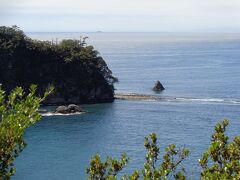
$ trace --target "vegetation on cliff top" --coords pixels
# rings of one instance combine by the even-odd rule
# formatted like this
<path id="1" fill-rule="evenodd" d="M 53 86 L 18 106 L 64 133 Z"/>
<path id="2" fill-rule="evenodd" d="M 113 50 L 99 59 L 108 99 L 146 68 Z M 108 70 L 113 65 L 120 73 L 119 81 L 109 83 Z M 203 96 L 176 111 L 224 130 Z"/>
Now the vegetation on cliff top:
<path id="1" fill-rule="evenodd" d="M 10 27 L 0 26 L 0 83 L 7 92 L 9 92 L 17 86 L 22 87 L 27 90 L 31 84 L 38 84 L 38 93 L 42 94 L 47 87 L 51 84 L 55 86 L 55 92 L 47 99 L 46 103 L 66 104 L 71 103 L 83 103 L 106 102 L 112 101 L 114 92 L 113 82 L 116 80 L 112 75 L 111 71 L 108 67 L 106 63 L 96 50 L 91 46 L 86 45 L 85 38 L 81 40 L 63 40 L 57 44 L 47 41 L 33 40 L 25 35 L 17 26 Z"/>

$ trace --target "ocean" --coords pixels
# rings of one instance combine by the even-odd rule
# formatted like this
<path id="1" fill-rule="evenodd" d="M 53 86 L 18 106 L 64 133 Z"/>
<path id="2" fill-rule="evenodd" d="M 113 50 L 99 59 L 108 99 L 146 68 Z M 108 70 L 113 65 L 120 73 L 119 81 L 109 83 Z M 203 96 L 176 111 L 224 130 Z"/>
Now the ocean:
<path id="1" fill-rule="evenodd" d="M 184 146 L 190 150 L 190 154 L 184 163 L 188 177 L 199 179 L 201 169 L 198 164 L 198 160 L 209 145 L 215 124 L 227 117 L 230 121 L 227 133 L 231 139 L 235 136 L 240 134 L 240 38 L 240 34 L 220 33 L 107 33 L 103 32 L 95 33 L 49 33 L 27 33 L 27 35 L 34 39 L 54 41 L 69 38 L 78 39 L 82 36 L 88 36 L 87 43 L 94 46 L 105 60 L 115 76 L 120 80 L 115 86 L 115 93 L 130 94 L 153 95 L 165 100 L 117 100 L 113 103 L 86 105 L 81 105 L 89 112 L 80 115 L 62 116 L 45 115 L 40 122 L 27 130 L 25 137 L 28 145 L 17 159 L 15 163 L 17 171 L 13 179 L 18 180 L 22 179 L 26 180 L 67 179 L 74 180 L 86 178 L 86 169 L 92 156 L 97 153 L 103 158 L 109 155 L 119 159 L 122 152 L 126 152 L 131 159 L 128 165 L 121 174 L 130 173 L 137 169 L 141 169 L 145 160 L 144 137 L 153 131 L 159 136 L 160 156 L 162 156 L 165 148 L 168 144 L 174 143 L 178 146 Z M 160 80 L 165 88 L 163 92 L 156 94 L 152 89 L 156 80 Z M 53 111 L 55 107 L 45 107 Z"/>

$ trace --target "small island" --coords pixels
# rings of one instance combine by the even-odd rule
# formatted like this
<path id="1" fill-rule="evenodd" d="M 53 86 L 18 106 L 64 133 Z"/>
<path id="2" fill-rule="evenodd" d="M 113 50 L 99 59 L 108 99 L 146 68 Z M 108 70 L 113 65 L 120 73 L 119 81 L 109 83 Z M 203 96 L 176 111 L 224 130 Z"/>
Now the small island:
<path id="1" fill-rule="evenodd" d="M 165 89 L 161 82 L 159 80 L 157 81 L 156 82 L 153 88 L 153 91 L 157 92 L 161 92 L 161 91 L 165 90 Z"/>
<path id="2" fill-rule="evenodd" d="M 55 43 L 48 41 L 44 41 L 34 40 L 28 37 L 16 26 L 11 27 L 1 26 L 0 29 L 0 84 L 2 84 L 2 88 L 8 93 L 17 86 L 23 87 L 26 91 L 32 83 L 38 85 L 38 94 L 42 95 L 48 86 L 53 85 L 55 89 L 53 93 L 42 103 L 47 104 L 52 104 L 56 105 L 71 104 L 95 103 L 112 102 L 114 99 L 114 88 L 113 84 L 116 79 L 112 74 L 106 63 L 93 46 L 86 45 L 85 38 L 78 40 L 73 40 L 69 39 L 60 41 L 59 43 Z"/>

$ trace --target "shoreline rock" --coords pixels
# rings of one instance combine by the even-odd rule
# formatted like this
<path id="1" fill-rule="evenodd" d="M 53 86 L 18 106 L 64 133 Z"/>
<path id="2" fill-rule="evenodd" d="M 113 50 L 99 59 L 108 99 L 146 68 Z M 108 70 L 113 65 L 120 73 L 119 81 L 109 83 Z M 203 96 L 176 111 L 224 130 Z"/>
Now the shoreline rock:
<path id="1" fill-rule="evenodd" d="M 67 114 L 71 114 L 81 112 L 85 112 L 80 106 L 73 104 L 71 104 L 67 106 L 58 106 L 55 111 L 54 113 Z"/>

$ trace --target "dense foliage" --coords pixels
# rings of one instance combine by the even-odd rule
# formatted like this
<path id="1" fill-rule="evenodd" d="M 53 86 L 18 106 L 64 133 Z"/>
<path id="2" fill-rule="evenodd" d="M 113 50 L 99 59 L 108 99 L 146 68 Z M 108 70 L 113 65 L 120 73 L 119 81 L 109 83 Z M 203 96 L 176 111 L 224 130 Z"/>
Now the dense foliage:
<path id="1" fill-rule="evenodd" d="M 206 152 L 204 152 L 202 159 L 199 160 L 200 165 L 202 168 L 200 179 L 208 180 L 223 179 L 227 180 L 236 179 L 240 179 L 240 136 L 235 137 L 233 141 L 229 142 L 229 137 L 225 135 L 225 131 L 228 124 L 228 120 L 224 120 L 216 125 L 215 130 L 212 136 L 212 141 L 209 147 Z M 125 175 L 119 178 L 122 180 L 136 180 L 140 179 L 149 180 L 174 179 L 180 179 L 182 180 L 187 179 L 184 167 L 181 165 L 183 160 L 189 155 L 189 150 L 185 148 L 180 148 L 176 149 L 176 145 L 174 144 L 169 145 L 165 150 L 161 163 L 158 163 L 159 159 L 159 148 L 157 144 L 157 139 L 156 134 L 152 133 L 149 136 L 145 137 L 144 145 L 147 151 L 146 158 L 143 169 L 140 171 L 136 170 L 130 175 Z M 106 161 L 102 162 L 99 155 L 94 156 L 90 161 L 90 165 L 87 169 L 88 177 L 86 178 L 93 180 L 116 180 L 121 170 L 128 164 L 129 158 L 124 154 L 120 160 L 114 160 L 109 156 Z"/>
<path id="2" fill-rule="evenodd" d="M 127 158 L 126 154 L 122 154 L 122 156 L 120 160 L 112 159 L 114 158 L 109 157 L 104 161 L 102 161 L 100 155 L 97 154 L 91 159 L 90 166 L 91 167 L 87 168 L 87 172 L 89 175 L 90 176 L 86 179 L 92 180 L 90 179 L 105 179 L 112 180 L 116 179 L 117 174 L 126 166 L 129 160 L 129 158 Z"/>
<path id="3" fill-rule="evenodd" d="M 7 99 L 5 93 L 0 87 L 0 179 L 9 179 L 15 172 L 14 164 L 13 163 L 15 159 L 24 148 L 26 144 L 23 138 L 24 133 L 26 129 L 38 121 L 42 117 L 37 111 L 41 103 L 44 99 L 52 90 L 50 87 L 45 93 L 43 98 L 36 96 L 36 86 L 31 86 L 30 91 L 29 89 L 30 94 L 25 94 L 22 88 L 16 87 L 9 95 Z"/>
<path id="4" fill-rule="evenodd" d="M 211 144 L 208 149 L 203 155 L 202 159 L 199 160 L 201 166 L 203 170 L 201 174 L 202 179 L 240 179 L 240 136 L 235 137 L 233 141 L 229 143 L 229 138 L 225 133 L 226 128 L 229 123 L 228 119 L 223 121 L 223 122 L 216 125 L 215 130 L 215 131 L 212 136 L 212 140 Z"/>
<path id="5" fill-rule="evenodd" d="M 0 83 L 7 92 L 9 92 L 17 86 L 23 87 L 23 89 L 27 89 L 32 84 L 38 84 L 38 93 L 42 94 L 49 84 L 53 84 L 55 88 L 55 92 L 49 99 L 48 103 L 56 103 L 60 104 L 65 103 L 80 103 L 103 102 L 112 101 L 114 91 L 113 82 L 117 79 L 113 77 L 111 72 L 103 58 L 99 56 L 97 51 L 91 46 L 86 45 L 85 38 L 78 40 L 64 40 L 58 43 L 58 44 L 47 41 L 43 41 L 33 40 L 29 38 L 16 26 L 10 27 L 0 26 Z"/>

